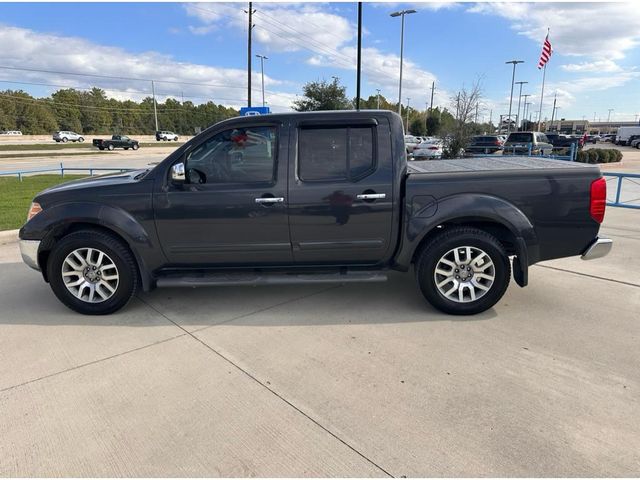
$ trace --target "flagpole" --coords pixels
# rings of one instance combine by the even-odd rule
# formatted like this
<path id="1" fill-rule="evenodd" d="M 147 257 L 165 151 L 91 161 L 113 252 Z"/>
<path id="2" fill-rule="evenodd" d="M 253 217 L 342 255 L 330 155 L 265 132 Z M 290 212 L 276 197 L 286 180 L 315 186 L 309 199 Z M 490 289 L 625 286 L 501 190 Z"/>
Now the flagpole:
<path id="1" fill-rule="evenodd" d="M 546 73 L 546 69 L 548 61 L 544 63 L 543 76 L 540 103 L 539 108 L 538 123 L 537 130 L 540 131 L 541 127 L 541 113 L 543 104 L 544 92 Z M 548 27 L 547 37 L 546 38 L 548 39 L 550 31 L 550 28 Z"/>
<path id="2" fill-rule="evenodd" d="M 545 64 L 543 68 L 543 76 L 541 94 L 539 110 L 537 131 L 540 131 L 541 125 L 541 118 L 542 104 L 544 96 L 545 79 L 546 75 L 546 69 L 547 65 Z"/>

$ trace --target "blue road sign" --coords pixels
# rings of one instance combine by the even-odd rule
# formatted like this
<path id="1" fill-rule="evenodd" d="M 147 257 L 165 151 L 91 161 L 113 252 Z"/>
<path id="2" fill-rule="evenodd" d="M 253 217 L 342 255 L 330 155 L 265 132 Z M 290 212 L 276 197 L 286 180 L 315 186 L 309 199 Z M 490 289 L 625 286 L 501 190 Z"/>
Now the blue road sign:
<path id="1" fill-rule="evenodd" d="M 265 115 L 270 113 L 270 108 L 268 107 L 242 107 L 240 110 L 240 116 Z"/>

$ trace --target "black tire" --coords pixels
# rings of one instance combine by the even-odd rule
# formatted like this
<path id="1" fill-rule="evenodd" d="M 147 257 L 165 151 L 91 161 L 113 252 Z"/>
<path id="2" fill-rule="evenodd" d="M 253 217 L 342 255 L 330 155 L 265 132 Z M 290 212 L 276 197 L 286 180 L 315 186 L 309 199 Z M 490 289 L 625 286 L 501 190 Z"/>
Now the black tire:
<path id="1" fill-rule="evenodd" d="M 84 138 L 83 137 L 79 137 L 78 141 L 79 143 L 83 143 L 84 142 Z"/>
<path id="2" fill-rule="evenodd" d="M 473 315 L 484 311 L 494 306 L 503 296 L 509 284 L 511 275 L 511 266 L 509 258 L 500 242 L 493 236 L 480 229 L 468 227 L 455 227 L 444 231 L 424 246 L 415 264 L 415 268 L 418 284 L 425 298 L 437 309 L 449 314 L 458 315 Z M 463 302 L 453 301 L 440 292 L 436 284 L 435 273 L 436 267 L 443 256 L 455 248 L 464 246 L 474 247 L 481 250 L 488 255 L 494 266 L 494 280 L 487 291 L 476 300 Z"/>
<path id="3" fill-rule="evenodd" d="M 114 150 L 114 146 L 113 144 L 109 144 L 107 147 L 107 148 L 109 151 L 113 151 Z"/>
<path id="4" fill-rule="evenodd" d="M 134 144 L 132 147 L 133 150 L 137 150 L 139 147 L 139 145 L 138 144 Z"/>
<path id="5" fill-rule="evenodd" d="M 124 147 L 124 150 L 128 150 L 130 148 L 128 147 Z"/>
<path id="6" fill-rule="evenodd" d="M 103 151 L 104 149 L 105 148 L 101 146 L 99 147 L 98 147 L 100 151 Z"/>
<path id="7" fill-rule="evenodd" d="M 56 143 L 60 143 L 60 140 L 55 140 Z"/>
<path id="8" fill-rule="evenodd" d="M 178 137 L 175 137 L 174 140 L 175 141 L 177 142 L 178 141 Z"/>
<path id="9" fill-rule="evenodd" d="M 124 307 L 136 293 L 139 282 L 138 270 L 134 257 L 126 245 L 116 237 L 104 232 L 92 230 L 83 230 L 69 234 L 57 242 L 49 256 L 47 264 L 47 271 L 50 284 L 54 293 L 61 302 L 71 309 L 79 313 L 87 315 L 104 315 L 112 313 Z M 111 297 L 99 303 L 90 303 L 79 299 L 68 290 L 64 283 L 62 275 L 62 266 L 66 257 L 74 250 L 87 247 L 99 249 L 110 257 L 116 266 L 119 277 L 117 288 Z"/>
<path id="10" fill-rule="evenodd" d="M 63 143 L 67 143 L 68 139 L 67 137 L 63 137 L 62 140 Z"/>

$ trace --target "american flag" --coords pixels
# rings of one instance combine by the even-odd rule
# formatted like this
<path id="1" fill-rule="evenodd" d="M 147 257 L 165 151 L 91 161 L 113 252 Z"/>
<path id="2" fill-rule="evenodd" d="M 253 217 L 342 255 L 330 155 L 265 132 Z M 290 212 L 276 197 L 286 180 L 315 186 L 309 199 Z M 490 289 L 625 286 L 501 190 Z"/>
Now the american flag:
<path id="1" fill-rule="evenodd" d="M 543 68 L 550 58 L 552 54 L 552 48 L 551 44 L 549 40 L 549 35 L 547 34 L 543 45 L 541 54 L 538 65 L 538 69 Z"/>

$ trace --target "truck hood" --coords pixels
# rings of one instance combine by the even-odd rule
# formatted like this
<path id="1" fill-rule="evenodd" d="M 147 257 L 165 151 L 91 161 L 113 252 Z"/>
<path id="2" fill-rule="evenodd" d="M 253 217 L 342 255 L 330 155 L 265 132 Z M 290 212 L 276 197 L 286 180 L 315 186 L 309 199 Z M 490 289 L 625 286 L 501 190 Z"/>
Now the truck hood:
<path id="1" fill-rule="evenodd" d="M 111 174 L 100 175 L 62 183 L 44 190 L 37 195 L 36 198 L 53 194 L 67 192 L 75 190 L 98 187 L 121 185 L 130 183 L 137 180 L 136 178 L 147 171 L 147 169 L 141 169 L 126 172 Z"/>

